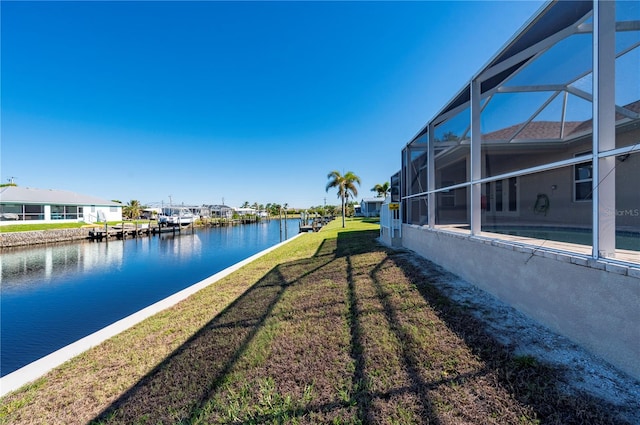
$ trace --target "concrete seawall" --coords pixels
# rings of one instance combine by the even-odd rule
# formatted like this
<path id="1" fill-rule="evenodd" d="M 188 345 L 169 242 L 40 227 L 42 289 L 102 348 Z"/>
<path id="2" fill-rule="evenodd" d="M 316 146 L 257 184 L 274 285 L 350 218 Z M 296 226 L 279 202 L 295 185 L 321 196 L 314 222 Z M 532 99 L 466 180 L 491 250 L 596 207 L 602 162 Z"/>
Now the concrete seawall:
<path id="1" fill-rule="evenodd" d="M 74 228 L 72 229 L 58 229 L 34 231 L 0 233 L 0 248 L 16 247 L 51 243 L 76 240 L 87 239 L 89 229 L 85 228 Z"/>

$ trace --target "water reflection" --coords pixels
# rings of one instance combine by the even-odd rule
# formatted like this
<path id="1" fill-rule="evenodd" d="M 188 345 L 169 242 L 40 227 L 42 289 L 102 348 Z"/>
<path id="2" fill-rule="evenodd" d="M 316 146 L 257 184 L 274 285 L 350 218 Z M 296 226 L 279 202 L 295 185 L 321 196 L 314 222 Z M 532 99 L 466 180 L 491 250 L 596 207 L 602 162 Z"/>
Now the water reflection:
<path id="1" fill-rule="evenodd" d="M 140 238 L 124 241 L 117 240 L 108 242 L 87 242 L 41 246 L 29 248 L 20 248 L 3 251 L 0 261 L 0 284 L 4 290 L 15 290 L 24 285 L 50 282 L 54 275 L 57 280 L 67 274 L 86 273 L 95 272 L 101 269 L 118 269 L 122 266 L 126 248 L 128 244 L 133 244 L 136 255 L 150 255 L 151 245 L 158 245 L 161 255 L 170 255 L 183 259 L 201 255 L 202 242 L 198 234 L 184 235 L 163 234 L 160 238 L 161 243 L 154 244 L 152 238 Z"/>
<path id="2" fill-rule="evenodd" d="M 66 275 L 90 271 L 97 268 L 119 267 L 123 260 L 123 243 L 106 244 L 84 243 L 73 243 L 71 244 L 61 244 L 15 249 L 3 251 L 0 262 L 0 284 L 3 290 L 16 290 L 25 285 L 51 282 L 54 276 L 58 279 L 62 278 Z"/>
<path id="3" fill-rule="evenodd" d="M 171 254 L 176 258 L 185 259 L 200 255 L 202 250 L 202 243 L 198 234 L 179 235 L 167 234 L 161 234 L 160 239 L 164 242 L 159 245 L 163 254 Z"/>

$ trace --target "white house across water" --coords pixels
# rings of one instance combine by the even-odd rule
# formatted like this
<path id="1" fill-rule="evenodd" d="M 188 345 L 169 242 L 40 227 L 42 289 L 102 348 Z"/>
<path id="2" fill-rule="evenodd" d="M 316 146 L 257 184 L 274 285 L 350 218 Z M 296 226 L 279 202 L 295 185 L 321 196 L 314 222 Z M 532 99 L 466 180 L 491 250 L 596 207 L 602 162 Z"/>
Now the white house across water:
<path id="1" fill-rule="evenodd" d="M 411 249 L 491 293 L 635 377 L 640 378 L 640 158 L 640 1 L 553 1 L 545 4 L 469 82 L 403 147 L 401 170 L 391 178 L 392 195 L 381 211 L 381 239 L 387 244 Z"/>
<path id="2" fill-rule="evenodd" d="M 122 204 L 68 191 L 48 189 L 42 189 L 14 186 L 7 186 L 0 189 L 0 225 L 32 223 L 84 222 L 89 223 L 100 221 L 122 221 Z"/>

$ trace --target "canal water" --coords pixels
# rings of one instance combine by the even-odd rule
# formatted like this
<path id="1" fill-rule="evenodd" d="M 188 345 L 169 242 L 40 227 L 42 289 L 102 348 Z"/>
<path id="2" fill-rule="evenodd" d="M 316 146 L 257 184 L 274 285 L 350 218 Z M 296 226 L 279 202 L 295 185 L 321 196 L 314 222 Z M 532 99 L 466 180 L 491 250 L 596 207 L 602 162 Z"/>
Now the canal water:
<path id="1" fill-rule="evenodd" d="M 3 250 L 0 256 L 0 377 L 5 375 L 158 301 L 280 242 L 297 234 L 299 220 L 289 220 L 281 226 L 279 219 L 259 223 L 185 231 L 181 234 L 166 234 L 132 239 L 97 242 L 86 241 L 16 249 Z"/>

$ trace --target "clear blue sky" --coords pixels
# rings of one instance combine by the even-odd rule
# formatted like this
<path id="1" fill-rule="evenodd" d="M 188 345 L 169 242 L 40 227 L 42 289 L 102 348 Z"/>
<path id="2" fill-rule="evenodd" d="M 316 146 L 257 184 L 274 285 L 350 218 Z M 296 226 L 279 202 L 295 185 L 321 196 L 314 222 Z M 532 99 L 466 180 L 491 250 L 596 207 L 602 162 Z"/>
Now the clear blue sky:
<path id="1" fill-rule="evenodd" d="M 470 79 L 544 3 L 538 1 L 308 2 L 1 2 L 1 182 L 13 177 L 19 186 L 69 190 L 110 200 L 156 202 L 199 204 L 225 203 L 234 207 L 246 202 L 277 203 L 300 207 L 339 203 L 334 190 L 324 191 L 331 170 L 352 171 L 362 178 L 358 199 L 374 196 L 370 189 L 399 170 L 401 149 Z"/>

